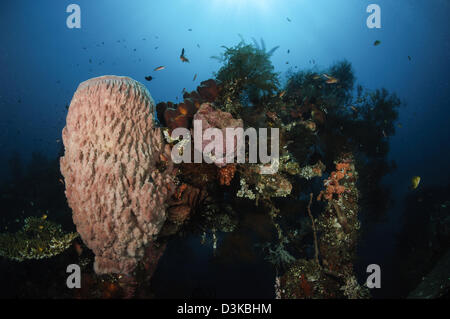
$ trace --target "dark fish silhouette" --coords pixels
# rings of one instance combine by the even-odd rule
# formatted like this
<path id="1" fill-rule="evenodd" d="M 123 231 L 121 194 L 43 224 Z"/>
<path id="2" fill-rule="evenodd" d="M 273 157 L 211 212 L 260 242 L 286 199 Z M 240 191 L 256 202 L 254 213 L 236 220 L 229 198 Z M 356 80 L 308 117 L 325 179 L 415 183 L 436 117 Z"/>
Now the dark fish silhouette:
<path id="1" fill-rule="evenodd" d="M 151 81 L 153 79 L 152 76 L 147 76 L 144 78 L 148 81 Z"/>
<path id="2" fill-rule="evenodd" d="M 377 46 L 381 44 L 381 41 L 380 40 L 376 40 L 374 43 L 374 46 Z"/>
<path id="3" fill-rule="evenodd" d="M 180 57 L 180 58 L 182 62 L 188 62 L 189 64 L 189 60 L 184 56 L 184 51 L 185 51 L 183 47 Z"/>
<path id="4" fill-rule="evenodd" d="M 291 18 L 290 20 L 288 17 L 286 18 L 288 22 L 291 22 Z"/>

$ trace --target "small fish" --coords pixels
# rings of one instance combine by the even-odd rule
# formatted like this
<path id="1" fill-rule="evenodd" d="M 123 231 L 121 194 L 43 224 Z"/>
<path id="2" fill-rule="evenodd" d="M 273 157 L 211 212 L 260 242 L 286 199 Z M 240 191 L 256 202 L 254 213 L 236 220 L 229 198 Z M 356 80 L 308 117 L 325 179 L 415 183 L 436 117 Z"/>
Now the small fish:
<path id="1" fill-rule="evenodd" d="M 285 89 L 284 91 L 282 91 L 279 95 L 280 98 L 282 98 L 286 93 Z"/>
<path id="2" fill-rule="evenodd" d="M 45 227 L 43 225 L 39 225 L 39 229 L 41 230 Z"/>
<path id="3" fill-rule="evenodd" d="M 382 133 L 385 138 L 387 138 L 387 135 L 383 129 L 382 132 Z"/>
<path id="4" fill-rule="evenodd" d="M 146 75 L 145 80 L 150 81 L 153 79 L 152 76 L 147 76 Z"/>
<path id="5" fill-rule="evenodd" d="M 196 80 L 197 76 L 197 74 L 195 74 L 193 80 L 194 82 Z"/>
<path id="6" fill-rule="evenodd" d="M 154 71 L 159 71 L 165 69 L 165 66 L 160 66 L 156 68 L 155 67 Z"/>
<path id="7" fill-rule="evenodd" d="M 63 180 L 61 179 L 59 179 L 59 182 L 63 185 L 65 185 Z"/>
<path id="8" fill-rule="evenodd" d="M 188 31 L 192 31 L 191 27 L 190 29 L 189 27 Z"/>
<path id="9" fill-rule="evenodd" d="M 411 183 L 411 187 L 412 189 L 416 189 L 418 186 L 421 180 L 421 177 L 419 176 L 414 176 L 413 178 L 412 176 Z"/>
<path id="10" fill-rule="evenodd" d="M 43 250 L 43 248 L 42 247 L 38 247 L 39 252 L 42 252 Z"/>
<path id="11" fill-rule="evenodd" d="M 157 50 L 159 47 L 157 46 L 153 49 Z"/>
<path id="12" fill-rule="evenodd" d="M 189 60 L 184 56 L 184 51 L 185 51 L 183 47 L 180 57 L 180 58 L 182 62 L 188 62 L 189 64 Z"/>
<path id="13" fill-rule="evenodd" d="M 411 61 L 412 60 L 411 56 L 408 56 L 408 60 Z"/>
<path id="14" fill-rule="evenodd" d="M 46 220 L 48 216 L 46 215 L 48 214 L 43 214 L 41 218 L 42 220 Z"/>
<path id="15" fill-rule="evenodd" d="M 197 47 L 200 48 L 200 46 L 201 45 L 197 44 Z"/>
<path id="16" fill-rule="evenodd" d="M 288 22 L 291 22 L 291 19 L 288 17 L 286 18 Z"/>
<path id="17" fill-rule="evenodd" d="M 326 74 L 323 74 L 323 76 L 327 79 L 326 82 L 328 84 L 333 84 L 338 83 L 339 80 L 333 77 Z"/>
<path id="18" fill-rule="evenodd" d="M 380 40 L 376 40 L 374 43 L 374 46 L 377 46 L 381 44 L 381 41 Z"/>
<path id="19" fill-rule="evenodd" d="M 288 55 L 290 53 L 290 49 L 288 49 L 287 52 Z"/>
<path id="20" fill-rule="evenodd" d="M 314 78 L 312 79 L 317 80 L 321 78 L 321 76 L 317 74 L 312 77 Z"/>
<path id="21" fill-rule="evenodd" d="M 354 106 L 350 106 L 350 107 L 354 112 L 358 112 L 358 109 Z"/>

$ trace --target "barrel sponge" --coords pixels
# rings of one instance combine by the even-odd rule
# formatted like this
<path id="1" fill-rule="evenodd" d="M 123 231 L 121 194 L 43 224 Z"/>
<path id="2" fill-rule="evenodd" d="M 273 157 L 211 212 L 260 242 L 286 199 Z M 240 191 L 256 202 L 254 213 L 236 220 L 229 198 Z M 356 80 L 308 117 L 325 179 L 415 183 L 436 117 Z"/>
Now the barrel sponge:
<path id="1" fill-rule="evenodd" d="M 140 83 L 128 77 L 104 76 L 88 80 L 80 84 L 72 99 L 62 134 L 66 153 L 60 160 L 61 172 L 65 180 L 67 201 L 73 212 L 73 220 L 83 241 L 95 254 L 94 270 L 98 274 L 114 273 L 131 274 L 138 264 L 144 257 L 145 249 L 160 230 L 166 218 L 165 203 L 175 189 L 172 178 L 173 165 L 170 159 L 170 149 L 164 142 L 160 129 L 153 127 L 153 116 L 155 104 L 147 89 Z"/>

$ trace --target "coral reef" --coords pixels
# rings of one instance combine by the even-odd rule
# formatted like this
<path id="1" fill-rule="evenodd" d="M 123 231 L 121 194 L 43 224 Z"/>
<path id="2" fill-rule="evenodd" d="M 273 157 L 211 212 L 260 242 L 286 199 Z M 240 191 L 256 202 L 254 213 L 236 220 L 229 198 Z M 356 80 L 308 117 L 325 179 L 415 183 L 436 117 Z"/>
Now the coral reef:
<path id="1" fill-rule="evenodd" d="M 168 208 L 168 220 L 176 224 L 182 224 L 195 210 L 206 196 L 206 192 L 205 191 L 187 184 L 183 183 L 177 188 L 175 192 L 172 196 L 167 202 Z"/>
<path id="2" fill-rule="evenodd" d="M 358 204 L 359 192 L 356 187 L 356 182 L 358 175 L 354 166 L 354 160 L 351 154 L 344 154 L 336 163 L 336 167 L 339 177 L 343 174 L 340 180 L 341 186 L 345 191 L 341 192 L 336 197 L 336 193 L 331 193 L 335 196 L 327 197 L 327 203 L 324 214 L 317 219 L 318 230 L 322 235 L 319 240 L 319 247 L 323 265 L 332 271 L 337 272 L 346 277 L 353 275 L 353 263 L 356 252 L 356 247 L 360 225 L 358 218 L 358 213 L 359 209 Z"/>
<path id="3" fill-rule="evenodd" d="M 38 259 L 49 258 L 58 255 L 67 249 L 72 246 L 72 241 L 79 236 L 78 233 L 65 233 L 60 225 L 53 222 L 36 217 L 29 217 L 24 220 L 24 224 L 23 229 L 15 233 L 0 233 L 0 256 L 20 262 L 29 259 Z"/>
<path id="4" fill-rule="evenodd" d="M 240 100 L 241 94 L 253 104 L 258 103 L 261 97 L 271 95 L 276 91 L 279 84 L 278 79 L 278 74 L 274 72 L 274 68 L 269 59 L 278 47 L 276 47 L 266 52 L 263 40 L 261 46 L 246 44 L 243 39 L 237 46 L 229 48 L 225 47 L 225 52 L 219 57 L 213 57 L 224 63 L 216 75 L 217 80 L 223 85 L 225 91 L 232 91 L 235 95 L 228 95 L 227 99 L 231 101 Z"/>
<path id="5" fill-rule="evenodd" d="M 367 288 L 359 285 L 354 275 L 353 266 L 356 254 L 356 247 L 360 225 L 357 214 L 359 209 L 358 202 L 359 193 L 356 187 L 356 179 L 358 175 L 355 170 L 353 155 L 344 153 L 336 162 L 336 170 L 324 185 L 328 188 L 331 181 L 339 181 L 345 192 L 336 192 L 336 185 L 332 186 L 332 190 L 320 194 L 332 194 L 329 196 L 323 195 L 323 199 L 328 202 L 324 212 L 315 220 L 312 215 L 310 208 L 313 199 L 312 194 L 308 210 L 312 223 L 316 257 L 312 260 L 298 259 L 280 279 L 280 286 L 281 298 L 368 298 L 370 295 Z"/>
<path id="6" fill-rule="evenodd" d="M 325 169 L 325 165 L 319 160 L 316 164 L 312 165 L 308 165 L 301 168 L 298 174 L 300 176 L 308 180 L 315 177 L 321 177 Z"/>
<path id="7" fill-rule="evenodd" d="M 157 117 L 160 123 L 172 130 L 178 127 L 191 128 L 192 126 L 192 119 L 195 114 L 203 103 L 212 102 L 217 98 L 221 89 L 213 79 L 204 81 L 198 86 L 196 91 L 190 92 L 185 92 L 183 95 L 184 101 L 178 104 L 174 104 L 171 102 L 161 102 L 156 105 Z"/>
<path id="8" fill-rule="evenodd" d="M 335 198 L 339 200 L 341 196 L 346 190 L 344 186 L 339 184 L 339 181 L 346 177 L 352 177 L 353 172 L 348 172 L 350 169 L 350 163 L 336 163 L 336 170 L 331 173 L 329 178 L 324 181 L 325 190 L 321 191 L 317 198 L 319 201 L 323 198 L 329 201 Z"/>
<path id="9" fill-rule="evenodd" d="M 231 181 L 234 177 L 236 170 L 236 164 L 228 164 L 228 165 L 219 169 L 219 171 L 218 176 L 220 185 L 223 185 L 230 186 Z"/>
<path id="10" fill-rule="evenodd" d="M 236 156 L 237 144 L 237 137 L 234 141 L 234 148 L 230 150 L 227 147 L 227 141 L 228 135 L 226 131 L 227 128 L 235 129 L 236 128 L 243 128 L 243 123 L 242 119 L 234 119 L 230 113 L 216 110 L 208 103 L 203 103 L 193 118 L 194 121 L 201 121 L 202 125 L 202 136 L 204 131 L 210 128 L 216 128 L 222 130 L 223 141 L 222 139 L 223 154 L 210 153 L 210 158 L 217 166 L 222 167 L 226 165 L 226 159 L 231 155 Z M 211 143 L 215 139 L 202 137 L 202 145 L 196 145 L 196 151 L 203 153 L 206 146 Z"/>
<path id="11" fill-rule="evenodd" d="M 223 63 L 215 78 L 204 81 L 192 92 L 183 91 L 183 101 L 179 103 L 163 102 L 156 104 L 157 123 L 153 122 L 154 103 L 150 95 L 142 85 L 130 78 L 109 76 L 92 79 L 81 84 L 72 100 L 63 134 L 65 153 L 60 160 L 64 182 L 55 182 L 61 193 L 64 186 L 75 224 L 87 248 L 76 243 L 71 253 L 84 270 L 82 288 L 75 295 L 80 298 L 116 298 L 149 297 L 149 282 L 169 241 L 176 237 L 182 240 L 193 233 L 212 246 L 215 258 L 236 263 L 236 257 L 250 262 L 255 260 L 254 247 L 262 248 L 263 257 L 276 272 L 276 298 L 369 298 L 368 290 L 358 282 L 353 269 L 360 226 L 358 214 L 363 204 L 360 197 L 386 204 L 388 197 L 379 186 L 379 180 L 394 166 L 386 162 L 389 136 L 395 133 L 398 99 L 385 90 L 367 91 L 357 86 L 357 96 L 353 98 L 354 77 L 351 64 L 345 61 L 339 62 L 324 70 L 305 70 L 295 73 L 289 72 L 286 86 L 282 88 L 269 58 L 277 48 L 267 51 L 263 41 L 249 45 L 243 40 L 236 47 L 226 48 L 219 60 Z M 202 133 L 209 128 L 218 128 L 223 134 L 224 156 L 235 154 L 237 149 L 227 149 L 225 128 L 279 128 L 279 158 L 270 164 L 254 163 L 224 163 L 218 154 L 210 153 L 211 162 L 173 164 L 170 160 L 171 147 L 181 140 L 169 137 L 173 128 L 184 127 L 192 131 L 194 120 L 202 121 Z M 51 227 L 36 219 L 32 230 L 0 235 L 0 254 L 19 257 L 49 255 L 41 233 Z M 54 236 L 66 247 L 76 235 L 54 231 Z M 443 222 L 433 224 L 438 234 L 449 233 L 443 214 L 434 215 Z M 212 141 L 213 137 L 204 139 L 202 144 L 191 148 L 191 156 L 198 155 Z M 275 174 L 262 174 L 262 169 L 273 164 L 279 168 Z M 33 160 L 36 166 L 45 166 L 44 160 L 36 155 Z M 20 168 L 16 160 L 12 172 L 21 179 Z M 183 139 L 181 143 L 193 143 L 192 139 Z M 61 177 L 52 173 L 52 179 L 56 181 Z"/>
<path id="12" fill-rule="evenodd" d="M 154 127 L 153 116 L 154 102 L 144 86 L 128 77 L 104 76 L 91 79 L 80 84 L 72 99 L 67 116 L 67 123 L 63 131 L 63 138 L 65 153 L 61 160 L 61 172 L 65 180 L 67 200 L 73 212 L 73 220 L 83 241 L 95 254 L 94 268 L 97 274 L 113 273 L 131 274 L 139 262 L 144 256 L 145 248 L 159 232 L 166 218 L 165 203 L 174 190 L 169 148 L 165 147 L 160 129 Z"/>

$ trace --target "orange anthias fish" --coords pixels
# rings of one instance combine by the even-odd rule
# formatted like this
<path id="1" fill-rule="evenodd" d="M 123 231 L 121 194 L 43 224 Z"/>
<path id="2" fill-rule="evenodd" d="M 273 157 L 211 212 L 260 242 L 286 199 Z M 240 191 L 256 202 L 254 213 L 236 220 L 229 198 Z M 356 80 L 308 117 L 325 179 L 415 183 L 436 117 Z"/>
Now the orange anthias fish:
<path id="1" fill-rule="evenodd" d="M 180 58 L 182 62 L 188 62 L 189 64 L 189 60 L 184 56 L 184 48 L 183 48 L 181 53 Z"/>
<path id="2" fill-rule="evenodd" d="M 155 67 L 154 71 L 159 71 L 165 69 L 165 66 L 160 66 L 156 68 Z"/>
<path id="3" fill-rule="evenodd" d="M 339 80 L 333 77 L 326 74 L 323 74 L 323 76 L 327 79 L 326 82 L 328 84 L 334 84 L 339 82 Z"/>
<path id="4" fill-rule="evenodd" d="M 286 94 L 286 91 L 282 91 L 279 95 L 280 99 L 281 98 Z"/>

